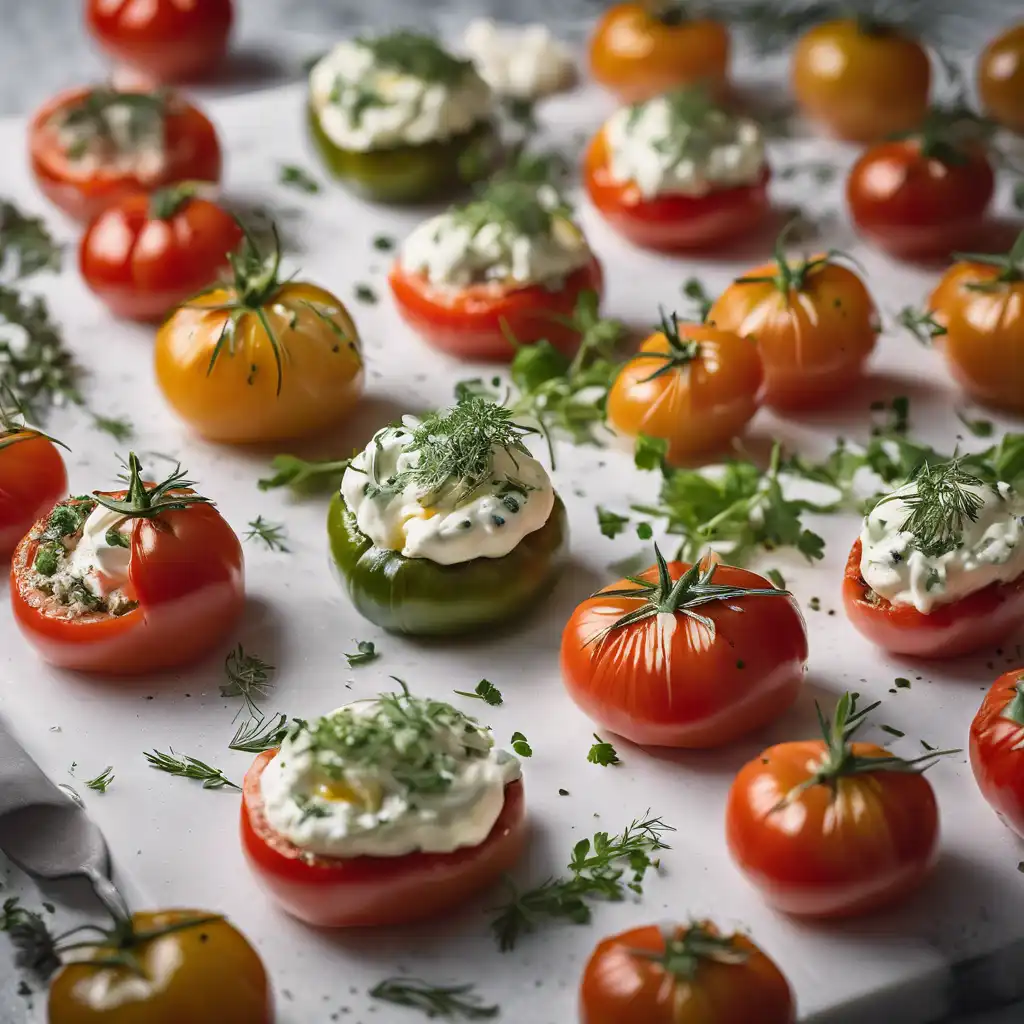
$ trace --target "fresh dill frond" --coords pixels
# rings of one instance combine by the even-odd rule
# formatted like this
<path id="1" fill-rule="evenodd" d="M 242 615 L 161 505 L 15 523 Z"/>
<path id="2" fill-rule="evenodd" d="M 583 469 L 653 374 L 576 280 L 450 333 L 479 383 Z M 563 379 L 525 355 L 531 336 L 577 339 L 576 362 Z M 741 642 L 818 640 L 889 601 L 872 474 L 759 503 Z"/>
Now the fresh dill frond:
<path id="1" fill-rule="evenodd" d="M 204 789 L 217 789 L 225 787 L 240 789 L 240 787 L 226 777 L 222 771 L 188 755 L 177 755 L 172 749 L 167 753 L 155 751 L 143 753 L 150 766 L 155 769 L 179 777 L 201 780 Z"/>
<path id="2" fill-rule="evenodd" d="M 249 530 L 245 535 L 244 540 L 257 540 L 261 542 L 271 551 L 284 552 L 291 551 L 285 542 L 287 536 L 286 527 L 282 524 L 272 523 L 260 515 L 248 523 Z"/>
<path id="3" fill-rule="evenodd" d="M 239 724 L 229 745 L 229 749 L 251 753 L 258 753 L 280 746 L 291 727 L 285 714 L 279 713 L 265 718 L 261 715 L 252 717 Z"/>
<path id="4" fill-rule="evenodd" d="M 436 986 L 416 978 L 395 977 L 382 980 L 369 993 L 372 998 L 400 1006 L 423 1010 L 428 1018 L 440 1017 L 450 1020 L 484 1020 L 496 1018 L 500 1010 L 497 1005 L 487 1006 L 476 992 L 473 984 Z"/>
<path id="5" fill-rule="evenodd" d="M 254 716 L 262 717 L 255 702 L 266 697 L 273 685 L 272 675 L 276 671 L 274 666 L 270 664 L 257 655 L 246 652 L 243 646 L 240 642 L 225 658 L 224 667 L 227 682 L 220 687 L 220 694 L 225 697 L 243 697 L 245 704 Z"/>

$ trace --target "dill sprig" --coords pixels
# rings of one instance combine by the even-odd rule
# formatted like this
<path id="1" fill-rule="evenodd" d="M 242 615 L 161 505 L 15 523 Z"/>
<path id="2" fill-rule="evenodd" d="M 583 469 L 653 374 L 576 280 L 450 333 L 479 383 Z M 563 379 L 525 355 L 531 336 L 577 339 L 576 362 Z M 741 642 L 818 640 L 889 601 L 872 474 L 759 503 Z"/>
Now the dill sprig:
<path id="1" fill-rule="evenodd" d="M 121 515 L 126 519 L 153 519 L 166 512 L 185 509 L 198 504 L 212 504 L 211 500 L 190 490 L 196 482 L 187 478 L 187 471 L 182 470 L 180 464 L 162 481 L 153 485 L 144 484 L 142 477 L 143 469 L 135 452 L 130 452 L 127 463 L 123 463 L 125 472 L 119 476 L 127 485 L 127 492 L 123 498 L 116 499 L 97 491 L 92 493 L 92 499 L 106 508 Z"/>
<path id="2" fill-rule="evenodd" d="M 265 519 L 261 514 L 248 523 L 249 531 L 244 535 L 244 540 L 257 540 L 264 544 L 270 551 L 285 552 L 291 551 L 286 543 L 287 531 L 284 524 L 273 523 Z"/>
<path id="3" fill-rule="evenodd" d="M 95 777 L 85 781 L 86 787 L 90 789 L 104 794 L 114 779 L 113 770 L 112 766 L 107 766 L 104 770 Z"/>
<path id="4" fill-rule="evenodd" d="M 60 271 L 62 252 L 60 245 L 56 243 L 42 219 L 25 214 L 10 200 L 0 200 L 0 271 L 6 271 L 13 280 L 23 280 L 42 270 Z"/>
<path id="5" fill-rule="evenodd" d="M 156 750 L 144 753 L 148 763 L 154 769 L 179 777 L 201 780 L 204 789 L 217 789 L 225 787 L 240 789 L 237 785 L 227 778 L 222 771 L 188 755 L 176 755 L 172 748 L 167 754 Z"/>
<path id="6" fill-rule="evenodd" d="M 40 914 L 22 907 L 18 897 L 8 897 L 0 909 L 0 931 L 7 934 L 15 950 L 15 965 L 20 968 L 29 971 L 43 979 L 49 978 L 61 965 L 57 940 Z"/>
<path id="7" fill-rule="evenodd" d="M 436 986 L 416 978 L 395 977 L 382 980 L 369 993 L 372 998 L 400 1006 L 423 1010 L 428 1018 L 441 1017 L 451 1020 L 482 1020 L 495 1018 L 500 1011 L 497 1005 L 487 1006 L 476 992 L 473 984 Z"/>
<path id="8" fill-rule="evenodd" d="M 257 753 L 279 747 L 292 727 L 288 723 L 288 718 L 283 712 L 267 717 L 260 715 L 254 716 L 239 724 L 233 737 L 229 744 L 229 749 L 251 753 Z M 292 721 L 297 724 L 300 719 Z"/>
<path id="9" fill-rule="evenodd" d="M 224 667 L 227 682 L 220 687 L 220 694 L 225 697 L 243 696 L 245 704 L 254 716 L 263 717 L 255 702 L 266 697 L 273 685 L 273 674 L 276 668 L 264 660 L 259 655 L 247 653 L 240 642 L 225 658 Z"/>
<path id="10" fill-rule="evenodd" d="M 456 223 L 465 227 L 474 235 L 484 228 L 494 225 L 513 236 L 524 235 L 532 238 L 550 234 L 556 218 L 568 219 L 572 213 L 571 207 L 556 193 L 551 198 L 552 188 L 541 189 L 538 182 L 522 178 L 504 177 L 490 182 L 478 198 L 452 210 L 452 218 Z"/>

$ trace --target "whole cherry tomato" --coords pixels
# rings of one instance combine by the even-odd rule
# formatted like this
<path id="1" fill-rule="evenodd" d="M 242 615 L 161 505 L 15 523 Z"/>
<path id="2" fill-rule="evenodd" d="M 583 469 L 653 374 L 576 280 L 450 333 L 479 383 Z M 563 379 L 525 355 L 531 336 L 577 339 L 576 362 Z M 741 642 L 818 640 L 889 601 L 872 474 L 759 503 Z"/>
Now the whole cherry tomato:
<path id="1" fill-rule="evenodd" d="M 240 244 L 244 235 L 236 220 L 216 203 L 197 197 L 194 185 L 184 183 L 149 195 L 143 193 L 128 196 L 103 211 L 90 223 L 79 245 L 79 267 L 86 284 L 119 317 L 141 320 L 159 320 L 180 303 L 216 280 L 221 271 L 229 267 L 228 254 Z"/>
<path id="2" fill-rule="evenodd" d="M 24 636 L 47 662 L 61 668 L 110 674 L 132 675 L 188 664 L 217 644 L 237 621 L 244 604 L 243 557 L 238 537 L 209 501 L 195 494 L 179 468 L 159 485 L 143 484 L 140 463 L 133 452 L 129 458 L 129 489 L 121 492 L 94 492 L 94 498 L 67 498 L 34 525 L 15 550 L 12 562 L 10 594 L 15 618 Z M 96 501 L 120 516 L 116 524 L 131 524 L 120 535 L 119 545 L 130 550 L 126 583 L 117 590 L 123 599 L 117 608 L 100 605 L 85 583 L 71 579 L 64 581 L 70 589 L 67 601 L 57 600 L 53 582 L 62 569 L 58 555 L 80 540 L 86 514 Z"/>
<path id="3" fill-rule="evenodd" d="M 280 251 L 275 238 L 274 251 L 264 258 L 250 240 L 231 260 L 233 279 L 226 285 L 211 288 L 178 308 L 158 329 L 155 351 L 156 380 L 169 404 L 193 429 L 210 440 L 238 443 L 287 439 L 315 433 L 336 424 L 350 412 L 362 389 L 364 375 L 359 337 L 349 313 L 337 297 L 316 285 L 279 277 Z"/>
<path id="4" fill-rule="evenodd" d="M 847 917 L 894 904 L 922 881 L 938 855 L 939 819 L 934 791 L 921 772 L 940 752 L 907 762 L 875 744 L 850 741 L 871 707 L 857 712 L 854 698 L 848 693 L 839 701 L 832 722 L 824 722 L 824 739 L 778 744 L 764 751 L 740 769 L 729 791 L 726 813 L 726 836 L 729 850 L 738 867 L 769 903 L 787 913 L 816 917 Z"/>
<path id="5" fill-rule="evenodd" d="M 1024 671 L 1017 669 L 1005 673 L 996 680 L 985 696 L 970 728 L 970 761 L 975 778 L 983 796 L 1004 823 L 1019 836 L 1024 838 Z"/>
<path id="6" fill-rule="evenodd" d="M 517 780 L 506 785 L 503 809 L 484 842 L 474 847 L 464 847 L 449 853 L 414 853 L 393 857 L 335 858 L 309 854 L 272 829 L 265 818 L 260 783 L 261 773 L 278 752 L 276 748 L 259 754 L 244 778 L 241 817 L 242 849 L 256 877 L 286 911 L 301 920 L 319 927 L 355 927 L 402 924 L 432 918 L 455 908 L 496 881 L 516 864 L 526 843 L 525 804 L 522 781 Z"/>
<path id="7" fill-rule="evenodd" d="M 273 996 L 267 974 L 259 955 L 243 935 L 222 917 L 193 909 L 135 913 L 127 922 L 97 936 L 94 946 L 76 950 L 76 958 L 62 966 L 50 984 L 47 1024 L 190 1024 L 274 1024 Z"/>
<path id="8" fill-rule="evenodd" d="M 724 94 L 728 88 L 730 41 L 728 29 L 723 23 L 707 18 L 688 16 L 683 3 L 666 0 L 647 2 L 628 2 L 614 5 L 600 18 L 590 42 L 590 63 L 594 78 L 626 102 L 644 100 L 680 85 L 701 84 L 718 94 Z"/>
<path id="9" fill-rule="evenodd" d="M 892 27 L 862 19 L 841 19 L 816 24 L 797 41 L 792 57 L 791 78 L 796 100 L 805 113 L 839 138 L 868 143 L 916 127 L 924 117 L 929 99 L 931 72 L 928 55 L 920 44 Z"/>
<path id="10" fill-rule="evenodd" d="M 215 129 L 205 115 L 179 97 L 153 93 L 115 91 L 104 86 L 71 89 L 53 98 L 38 111 L 29 126 L 29 152 L 32 170 L 39 188 L 53 203 L 77 220 L 88 221 L 126 194 L 154 190 L 182 181 L 219 182 L 221 171 L 221 152 Z"/>
<path id="11" fill-rule="evenodd" d="M 929 307 L 934 321 L 944 332 L 934 339 L 956 381 L 975 401 L 1017 413 L 1024 412 L 1024 236 L 1022 232 L 1008 254 L 957 254 L 957 262 L 947 271 L 930 297 Z"/>
<path id="12" fill-rule="evenodd" d="M 751 571 L 715 563 L 667 563 L 656 548 L 657 565 L 635 577 L 627 577 L 578 604 L 563 632 L 561 647 L 562 678 L 571 697 L 589 717 L 612 731 L 640 745 L 698 748 L 721 746 L 776 719 L 793 703 L 802 685 L 808 652 L 806 627 L 793 597 Z"/>
<path id="13" fill-rule="evenodd" d="M 580 993 L 580 1024 L 755 1024 L 795 1024 L 795 1002 L 789 983 L 775 963 L 745 935 L 723 936 L 711 922 L 702 921 L 689 924 L 638 927 L 602 940 L 595 948 L 583 972 Z"/>
<path id="14" fill-rule="evenodd" d="M 983 110 L 991 117 L 1010 130 L 1024 134 L 1024 23 L 1018 23 L 1008 29 L 989 43 L 979 58 L 977 70 L 977 84 Z"/>
<path id="15" fill-rule="evenodd" d="M 663 317 L 660 329 L 643 342 L 638 353 L 623 367 L 611 386 L 606 403 L 609 426 L 627 437 L 642 434 L 668 441 L 667 459 L 674 463 L 721 446 L 738 434 L 757 411 L 764 374 L 755 341 L 707 324 L 680 323 L 674 313 L 670 318 Z"/>
<path id="16" fill-rule="evenodd" d="M 175 82 L 194 78 L 215 70 L 225 57 L 233 19 L 233 0 L 203 0 L 199 2 L 183 2 L 179 0 L 87 0 L 86 15 L 88 27 L 98 41 L 113 58 L 156 84 Z"/>
<path id="17" fill-rule="evenodd" d="M 787 259 L 783 247 L 784 237 L 779 237 L 775 262 L 756 267 L 730 285 L 712 305 L 705 319 L 720 329 L 756 339 L 765 374 L 765 403 L 784 408 L 827 404 L 837 394 L 845 391 L 860 377 L 865 362 L 874 349 L 877 333 L 876 313 L 873 301 L 860 277 L 829 254 L 806 257 L 795 263 Z"/>

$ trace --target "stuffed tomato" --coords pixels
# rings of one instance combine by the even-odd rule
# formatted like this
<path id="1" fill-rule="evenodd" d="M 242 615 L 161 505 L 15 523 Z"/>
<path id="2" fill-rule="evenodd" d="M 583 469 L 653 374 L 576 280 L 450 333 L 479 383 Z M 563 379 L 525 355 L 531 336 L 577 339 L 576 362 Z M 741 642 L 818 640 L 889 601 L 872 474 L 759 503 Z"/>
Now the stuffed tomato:
<path id="1" fill-rule="evenodd" d="M 349 704 L 313 722 L 296 722 L 279 748 L 260 753 L 244 780 L 241 820 L 242 848 L 256 877 L 289 914 L 321 928 L 404 924 L 450 911 L 497 880 L 517 862 L 526 840 L 525 805 L 519 763 L 514 756 L 495 748 L 489 730 L 447 703 L 413 696 L 403 684 L 403 691 Z"/>
<path id="2" fill-rule="evenodd" d="M 23 634 L 46 661 L 61 668 L 117 674 L 136 674 L 188 664 L 219 642 L 239 618 L 244 603 L 243 556 L 237 536 L 208 499 L 196 493 L 180 468 L 158 484 L 144 483 L 139 459 L 132 452 L 128 462 L 128 490 L 67 498 L 36 522 L 13 553 L 10 590 L 14 615 Z"/>
<path id="3" fill-rule="evenodd" d="M 612 227 L 637 246 L 661 250 L 704 249 L 724 245 L 756 230 L 769 209 L 768 190 L 769 173 L 761 129 L 754 121 L 721 110 L 700 90 L 689 89 L 670 93 L 617 111 L 592 140 L 585 159 L 584 180 L 591 201 Z"/>
<path id="4" fill-rule="evenodd" d="M 470 359 L 511 360 L 517 343 L 526 344 L 544 339 L 568 354 L 579 339 L 570 321 L 580 295 L 585 292 L 602 293 L 602 271 L 570 209 L 552 187 L 516 181 L 503 181 L 492 184 L 475 200 L 425 221 L 406 239 L 388 279 L 399 310 L 406 322 L 432 345 L 451 354 Z"/>

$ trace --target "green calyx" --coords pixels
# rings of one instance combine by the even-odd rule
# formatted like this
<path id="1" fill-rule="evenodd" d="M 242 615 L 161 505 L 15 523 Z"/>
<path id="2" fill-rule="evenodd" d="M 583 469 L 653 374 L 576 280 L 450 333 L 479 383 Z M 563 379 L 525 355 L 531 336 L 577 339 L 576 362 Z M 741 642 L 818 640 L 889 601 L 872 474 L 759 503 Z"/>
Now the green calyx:
<path id="1" fill-rule="evenodd" d="M 650 375 L 642 379 L 640 383 L 646 383 L 676 370 L 683 369 L 699 357 L 702 346 L 695 340 L 682 337 L 679 328 L 679 319 L 675 311 L 668 315 L 661 309 L 658 329 L 668 344 L 668 351 L 649 351 L 639 352 L 631 357 L 631 361 L 652 360 L 660 364 Z"/>
<path id="2" fill-rule="evenodd" d="M 841 259 L 851 262 L 855 262 L 852 257 L 840 250 L 830 249 L 822 255 L 811 258 L 806 256 L 798 261 L 790 261 L 785 252 L 785 248 L 790 236 L 798 225 L 798 219 L 793 219 L 781 231 L 776 241 L 773 252 L 779 273 L 769 276 L 747 276 L 736 279 L 736 284 L 771 283 L 784 295 L 788 297 L 793 292 L 802 292 L 806 290 L 809 278 L 818 270 Z"/>
<path id="3" fill-rule="evenodd" d="M 162 482 L 148 488 L 142 479 L 142 467 L 136 454 L 131 451 L 126 467 L 127 473 L 122 476 L 128 486 L 125 498 L 115 499 L 98 492 L 93 492 L 92 498 L 104 507 L 129 519 L 153 519 L 167 511 L 184 509 L 196 504 L 213 504 L 208 498 L 195 494 L 179 493 L 194 486 L 195 481 L 186 479 L 186 471 L 181 470 L 180 465 Z"/>
<path id="4" fill-rule="evenodd" d="M 662 25 L 668 27 L 675 27 L 686 23 L 692 18 L 687 4 L 681 0 L 661 0 L 661 2 L 655 3 L 651 12 L 651 17 Z"/>
<path id="5" fill-rule="evenodd" d="M 197 195 L 199 186 L 194 182 L 182 182 L 157 191 L 150 196 L 149 205 L 149 215 L 152 219 L 161 220 L 169 220 Z"/>
<path id="6" fill-rule="evenodd" d="M 693 982 L 703 961 L 729 965 L 741 965 L 749 959 L 749 952 L 737 945 L 735 936 L 720 936 L 708 922 L 692 922 L 688 927 L 670 926 L 663 929 L 665 947 L 663 951 L 631 949 L 630 954 L 638 959 L 650 961 L 680 981 Z"/>
<path id="7" fill-rule="evenodd" d="M 987 143 L 997 127 L 991 120 L 980 116 L 966 107 L 962 101 L 949 106 L 931 108 L 920 126 L 909 132 L 898 134 L 896 138 L 918 140 L 921 155 L 926 159 L 934 160 L 949 166 L 958 166 L 969 162 L 972 149 L 978 145 Z"/>
<path id="8" fill-rule="evenodd" d="M 1024 672 L 1018 678 L 1013 687 L 1014 694 L 1001 713 L 1001 717 L 1013 722 L 1018 725 L 1024 727 Z"/>
<path id="9" fill-rule="evenodd" d="M 1003 285 L 1024 281 L 1024 230 L 1018 236 L 1008 253 L 1002 254 L 972 253 L 954 253 L 953 258 L 958 261 L 969 262 L 997 268 L 999 272 L 995 278 L 982 282 L 973 282 L 966 284 L 967 290 L 979 292 L 991 292 L 1000 290 Z"/>
<path id="10" fill-rule="evenodd" d="M 11 388 L 3 384 L 0 388 L 0 452 L 17 443 L 35 438 L 45 439 L 70 451 L 67 444 L 47 434 L 25 425 L 26 415 L 24 408 Z"/>

